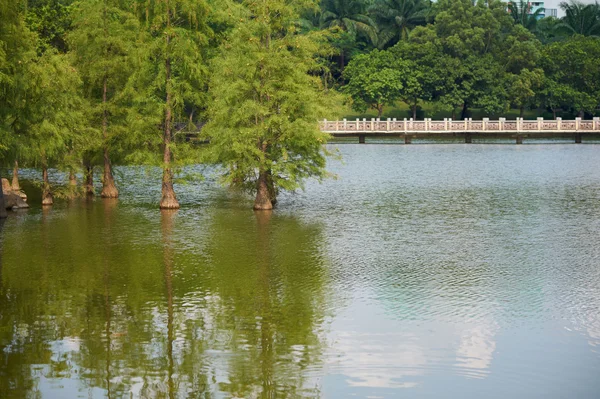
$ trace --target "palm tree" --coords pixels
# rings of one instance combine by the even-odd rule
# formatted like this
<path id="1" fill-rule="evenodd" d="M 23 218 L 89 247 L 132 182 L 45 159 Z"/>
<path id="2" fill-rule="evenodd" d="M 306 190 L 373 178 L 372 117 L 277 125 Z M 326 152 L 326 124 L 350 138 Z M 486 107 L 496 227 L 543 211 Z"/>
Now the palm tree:
<path id="1" fill-rule="evenodd" d="M 600 6 L 597 2 L 593 4 L 584 4 L 576 0 L 571 0 L 569 3 L 565 2 L 560 3 L 560 6 L 566 14 L 561 20 L 562 22 L 556 26 L 556 29 L 561 32 L 569 34 L 580 34 L 586 36 L 600 36 Z"/>
<path id="2" fill-rule="evenodd" d="M 510 14 L 513 18 L 516 24 L 520 24 L 526 28 L 530 31 L 535 31 L 538 19 L 544 14 L 545 10 L 544 8 L 539 8 L 531 14 L 531 6 L 529 2 L 523 0 L 519 0 L 519 2 L 513 1 L 508 2 L 508 10 Z"/>
<path id="3" fill-rule="evenodd" d="M 355 39 L 360 35 L 368 39 L 375 46 L 377 42 L 377 30 L 375 22 L 369 16 L 364 13 L 366 6 L 364 2 L 360 0 L 323 0 L 321 4 L 321 9 L 320 26 L 325 29 L 330 28 L 338 28 L 348 33 Z M 343 69 L 345 62 L 345 57 L 344 50 L 340 49 L 340 69 Z"/>
<path id="4" fill-rule="evenodd" d="M 406 40 L 411 29 L 418 25 L 425 24 L 428 8 L 428 3 L 424 0 L 377 0 L 369 9 L 376 19 L 380 28 L 378 35 L 378 47 L 383 49 L 387 45 L 392 45 L 401 40 Z"/>

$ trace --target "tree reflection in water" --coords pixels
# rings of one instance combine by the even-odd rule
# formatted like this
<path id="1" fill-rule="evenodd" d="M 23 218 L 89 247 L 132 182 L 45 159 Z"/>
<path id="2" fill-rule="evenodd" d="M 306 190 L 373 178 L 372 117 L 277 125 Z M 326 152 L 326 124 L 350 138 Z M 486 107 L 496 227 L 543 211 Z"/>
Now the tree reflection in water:
<path id="1" fill-rule="evenodd" d="M 190 397 L 314 397 L 319 395 L 314 372 L 321 364 L 326 276 L 323 256 L 318 255 L 322 239 L 319 226 L 303 224 L 293 217 L 214 209 L 208 225 L 198 226 L 187 210 L 161 213 L 160 219 L 110 200 L 102 200 L 43 211 L 33 209 L 19 221 L 9 220 L 2 233 L 0 267 L 0 389 L 3 397 L 43 396 L 52 392 L 68 397 Z M 199 228 L 208 234 L 193 241 Z"/>

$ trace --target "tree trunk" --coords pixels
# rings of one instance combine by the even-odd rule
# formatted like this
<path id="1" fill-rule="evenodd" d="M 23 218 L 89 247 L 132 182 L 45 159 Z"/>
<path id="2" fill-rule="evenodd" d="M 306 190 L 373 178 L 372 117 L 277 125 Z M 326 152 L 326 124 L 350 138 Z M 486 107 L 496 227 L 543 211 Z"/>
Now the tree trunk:
<path id="1" fill-rule="evenodd" d="M 523 118 L 524 112 L 524 107 L 520 107 L 520 118 Z"/>
<path id="2" fill-rule="evenodd" d="M 556 120 L 556 110 L 557 109 L 553 108 L 552 107 L 553 119 Z"/>
<path id="3" fill-rule="evenodd" d="M 13 191 L 20 191 L 20 188 L 18 176 L 18 162 L 19 161 L 15 160 L 14 164 L 12 180 L 11 187 Z"/>
<path id="4" fill-rule="evenodd" d="M 172 156 L 170 146 L 172 135 L 172 127 L 171 90 L 170 86 L 171 74 L 171 61 L 169 53 L 170 34 L 166 34 L 166 49 L 167 53 L 165 61 L 166 75 L 166 98 L 165 115 L 163 139 L 163 168 L 162 191 L 162 197 L 160 203 L 160 209 L 176 209 L 180 207 L 175 195 L 173 184 L 173 174 L 170 165 Z M 170 12 L 167 0 L 166 2 L 167 10 L 167 31 L 170 27 Z"/>
<path id="5" fill-rule="evenodd" d="M 378 104 L 377 107 L 378 114 L 377 117 L 380 118 L 381 118 L 383 111 L 383 106 L 382 104 Z"/>
<path id="6" fill-rule="evenodd" d="M 2 184 L 0 184 L 0 218 L 7 218 L 8 215 L 7 212 L 4 197 L 3 189 L 2 188 Z"/>
<path id="7" fill-rule="evenodd" d="M 48 176 L 48 172 L 46 164 L 44 163 L 42 167 L 43 180 L 42 197 L 42 205 L 53 205 L 53 196 L 52 194 Z"/>
<path id="8" fill-rule="evenodd" d="M 468 106 L 466 101 L 465 103 L 464 101 L 463 106 L 461 113 L 461 119 L 464 120 L 467 116 Z"/>
<path id="9" fill-rule="evenodd" d="M 268 180 L 267 171 L 261 171 L 257 183 L 257 191 L 255 200 L 254 205 L 254 210 L 269 210 L 273 209 L 273 206 L 270 197 L 268 185 Z"/>
<path id="10" fill-rule="evenodd" d="M 452 110 L 451 118 L 454 120 L 455 119 L 456 111 L 455 107 L 453 107 Z"/>
<path id="11" fill-rule="evenodd" d="M 412 112 L 412 116 L 413 120 L 416 120 L 417 116 L 417 106 L 416 104 L 412 104 L 411 107 Z"/>
<path id="12" fill-rule="evenodd" d="M 118 191 L 115 185 L 111 169 L 109 154 L 108 143 L 107 121 L 108 117 L 106 109 L 107 95 L 107 77 L 105 74 L 103 85 L 103 120 L 102 124 L 104 144 L 104 152 L 103 156 L 104 160 L 103 187 L 101 193 L 101 197 L 106 198 L 118 198 Z"/>
<path id="13" fill-rule="evenodd" d="M 93 167 L 88 163 L 86 163 L 85 168 L 86 168 L 85 175 L 85 188 L 84 188 L 86 196 L 94 196 L 95 194 L 94 186 L 93 181 Z"/>

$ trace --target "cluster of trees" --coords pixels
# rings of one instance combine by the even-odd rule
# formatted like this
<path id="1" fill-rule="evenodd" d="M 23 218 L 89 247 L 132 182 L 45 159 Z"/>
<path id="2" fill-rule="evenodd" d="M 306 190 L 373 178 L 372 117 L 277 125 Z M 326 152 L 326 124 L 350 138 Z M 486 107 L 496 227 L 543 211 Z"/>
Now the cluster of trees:
<path id="1" fill-rule="evenodd" d="M 48 177 L 48 167 L 55 167 L 69 172 L 73 188 L 69 195 L 82 191 L 92 195 L 94 166 L 102 166 L 102 197 L 119 197 L 112 170 L 112 163 L 161 165 L 163 171 L 161 209 L 179 208 L 173 187 L 174 175 L 180 166 L 190 162 L 209 162 L 223 165 L 223 179 L 230 184 L 256 192 L 255 209 L 271 209 L 280 189 L 295 189 L 308 176 L 324 177 L 325 150 L 322 145 L 327 137 L 318 130 L 318 120 L 330 113 L 329 95 L 324 94 L 318 59 L 332 51 L 324 32 L 299 34 L 298 23 L 301 13 L 316 5 L 310 0 L 290 3 L 282 0 L 241 1 L 217 0 L 21 0 L 0 0 L 0 150 L 5 163 L 13 163 L 16 187 L 19 164 L 42 168 L 43 205 L 53 204 L 53 194 Z M 211 145 L 199 151 L 185 139 L 185 131 L 195 131 L 199 120 L 208 123 L 201 132 Z M 80 169 L 84 175 L 83 189 L 78 188 L 76 177 Z"/>
<path id="2" fill-rule="evenodd" d="M 540 10 L 532 13 L 529 4 L 524 1 L 505 3 L 499 1 L 441 0 L 430 6 L 416 0 L 402 1 L 381 0 L 363 10 L 371 10 L 369 30 L 364 27 L 362 41 L 372 45 L 371 51 L 355 51 L 355 55 L 340 75 L 346 84 L 341 89 L 352 97 L 352 106 L 360 112 L 372 107 L 381 117 L 383 106 L 402 101 L 409 105 L 416 119 L 418 105 L 424 102 L 433 102 L 437 108 L 451 111 L 453 116 L 458 108 L 461 118 L 467 117 L 471 108 L 479 108 L 489 115 L 499 115 L 512 107 L 519 109 L 522 117 L 525 109 L 532 108 L 547 109 L 555 114 L 559 108 L 575 115 L 593 114 L 600 103 L 600 65 L 597 61 L 600 56 L 600 4 L 561 3 L 566 16 L 561 19 L 551 17 L 540 19 Z M 394 38 L 389 35 L 390 24 L 380 15 L 383 7 L 397 25 Z M 357 40 L 361 40 L 359 30 L 355 28 Z M 352 31 L 347 23 L 347 32 Z"/>
<path id="3" fill-rule="evenodd" d="M 118 197 L 112 164 L 161 165 L 163 170 L 161 208 L 179 207 L 172 183 L 181 165 L 194 162 L 220 165 L 225 183 L 256 193 L 255 209 L 271 209 L 280 190 L 296 190 L 306 177 L 325 177 L 326 136 L 318 130 L 317 120 L 335 115 L 342 94 L 348 97 L 356 110 L 375 108 L 381 116 L 383 106 L 400 100 L 410 105 L 415 118 L 420 104 L 427 101 L 466 117 L 474 107 L 496 116 L 510 107 L 560 109 L 578 114 L 595 112 L 600 100 L 600 38 L 600 5 L 563 4 L 567 17 L 538 19 L 525 2 L 507 4 L 497 0 L 319 0 L 150 0 L 0 0 L 0 153 L 6 166 L 14 166 L 13 187 L 18 188 L 18 165 L 42 168 L 43 204 L 54 202 L 47 168 L 58 168 L 70 173 L 70 196 L 81 191 L 93 195 L 93 169 L 102 167 L 102 197 Z M 186 132 L 196 130 L 202 122 L 202 139 L 210 143 L 200 149 L 186 141 Z M 75 176 L 84 175 L 81 186 Z"/>

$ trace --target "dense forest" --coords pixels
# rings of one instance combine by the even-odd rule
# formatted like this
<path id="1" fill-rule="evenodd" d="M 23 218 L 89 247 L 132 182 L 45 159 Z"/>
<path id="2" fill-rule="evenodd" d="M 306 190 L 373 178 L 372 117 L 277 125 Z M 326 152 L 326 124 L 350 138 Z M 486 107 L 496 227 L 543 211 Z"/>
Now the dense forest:
<path id="1" fill-rule="evenodd" d="M 417 119 L 421 105 L 430 104 L 464 119 L 475 108 L 493 117 L 514 108 L 522 114 L 529 109 L 544 109 L 555 114 L 589 117 L 597 113 L 600 96 L 600 5 L 563 2 L 564 18 L 540 18 L 526 2 L 504 3 L 499 1 L 443 0 L 435 2 L 424 0 L 271 0 L 0 0 L 0 149 L 4 166 L 13 169 L 11 190 L 19 191 L 18 167 L 32 167 L 42 169 L 42 204 L 51 205 L 55 196 L 94 195 L 93 173 L 101 170 L 102 197 L 118 198 L 112 165 L 154 165 L 163 168 L 161 208 L 179 208 L 172 182 L 182 166 L 193 162 L 218 165 L 224 183 L 256 194 L 254 209 L 272 209 L 280 190 L 296 190 L 307 177 L 325 178 L 326 135 L 319 131 L 317 120 L 342 116 L 346 106 L 362 112 L 370 108 L 381 116 L 384 106 L 405 103 Z M 57 168 L 70 175 L 68 189 L 52 190 L 47 168 Z M 201 128 L 196 140 L 189 140 Z"/>

